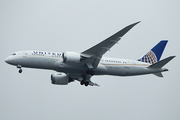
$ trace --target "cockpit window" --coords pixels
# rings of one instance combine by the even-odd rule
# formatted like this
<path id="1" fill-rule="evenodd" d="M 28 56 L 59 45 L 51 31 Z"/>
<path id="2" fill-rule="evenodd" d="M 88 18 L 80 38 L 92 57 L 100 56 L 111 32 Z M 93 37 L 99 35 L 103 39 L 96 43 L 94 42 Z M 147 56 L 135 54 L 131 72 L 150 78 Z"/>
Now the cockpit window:
<path id="1" fill-rule="evenodd" d="M 16 55 L 16 53 L 11 54 L 14 55 Z"/>

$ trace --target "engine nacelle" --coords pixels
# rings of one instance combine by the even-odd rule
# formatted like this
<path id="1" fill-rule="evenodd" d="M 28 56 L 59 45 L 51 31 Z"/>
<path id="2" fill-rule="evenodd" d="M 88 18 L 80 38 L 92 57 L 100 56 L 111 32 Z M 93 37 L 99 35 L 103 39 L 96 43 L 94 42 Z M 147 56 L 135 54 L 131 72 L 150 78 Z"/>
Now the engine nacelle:
<path id="1" fill-rule="evenodd" d="M 81 58 L 81 55 L 79 53 L 73 52 L 64 52 L 62 56 L 63 58 L 63 62 L 72 63 L 79 63 Z"/>
<path id="2" fill-rule="evenodd" d="M 51 75 L 51 80 L 52 84 L 63 85 L 67 85 L 70 81 L 68 80 L 70 80 L 68 76 L 64 73 L 55 73 Z"/>

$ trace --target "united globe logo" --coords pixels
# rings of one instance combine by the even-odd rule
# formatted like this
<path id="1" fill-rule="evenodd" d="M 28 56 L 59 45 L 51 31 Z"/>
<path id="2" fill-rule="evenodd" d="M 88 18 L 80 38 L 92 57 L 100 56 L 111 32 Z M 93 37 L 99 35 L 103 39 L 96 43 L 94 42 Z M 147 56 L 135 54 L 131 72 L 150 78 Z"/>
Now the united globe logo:
<path id="1" fill-rule="evenodd" d="M 157 58 L 154 52 L 152 51 L 150 51 L 140 59 L 138 61 L 144 62 L 148 63 L 153 64 L 157 62 Z"/>

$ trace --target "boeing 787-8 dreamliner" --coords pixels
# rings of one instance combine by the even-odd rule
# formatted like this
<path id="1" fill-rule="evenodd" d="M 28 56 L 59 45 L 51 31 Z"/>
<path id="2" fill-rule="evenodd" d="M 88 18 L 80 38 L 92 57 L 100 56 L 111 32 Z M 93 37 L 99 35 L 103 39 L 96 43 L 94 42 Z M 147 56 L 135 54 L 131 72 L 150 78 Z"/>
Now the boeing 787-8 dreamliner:
<path id="1" fill-rule="evenodd" d="M 139 22 L 137 22 L 126 27 L 98 44 L 80 53 L 72 52 L 57 52 L 39 51 L 35 50 L 29 51 L 21 51 L 13 53 L 13 54 L 5 59 L 6 63 L 19 67 L 19 73 L 23 72 L 22 71 L 22 67 L 44 69 L 53 70 L 57 72 L 53 74 L 52 73 L 51 78 L 52 84 L 61 85 L 66 85 L 71 82 L 75 80 L 79 81 L 81 85 L 89 86 L 87 85 L 96 86 L 100 86 L 90 80 L 93 75 L 104 75 L 125 76 L 129 76 L 149 74 L 153 74 L 159 77 L 163 77 L 161 72 L 168 71 L 168 69 L 162 67 L 176 56 L 171 56 L 164 59 L 160 60 L 162 54 L 167 43 L 167 40 L 162 40 L 146 54 L 141 58 L 137 60 L 133 60 L 114 58 L 102 57 L 106 52 L 120 40 L 123 35 L 124 35 Z"/>

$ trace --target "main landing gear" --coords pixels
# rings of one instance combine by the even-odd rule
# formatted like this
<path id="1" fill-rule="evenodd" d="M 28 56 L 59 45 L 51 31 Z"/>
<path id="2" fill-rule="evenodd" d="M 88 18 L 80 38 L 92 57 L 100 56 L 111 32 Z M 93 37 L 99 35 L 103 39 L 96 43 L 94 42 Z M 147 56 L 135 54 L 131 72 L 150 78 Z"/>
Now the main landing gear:
<path id="1" fill-rule="evenodd" d="M 91 69 L 88 69 L 86 72 L 86 74 L 88 74 L 92 76 L 96 73 Z"/>
<path id="2" fill-rule="evenodd" d="M 19 73 L 22 73 L 21 65 L 17 65 L 17 68 L 19 68 Z"/>
<path id="3" fill-rule="evenodd" d="M 84 80 L 83 80 L 79 83 L 82 85 L 88 86 L 89 84 L 89 82 Z"/>
<path id="4" fill-rule="evenodd" d="M 93 69 L 94 68 L 91 63 L 86 63 L 86 67 L 88 68 L 85 75 L 82 76 L 82 79 L 80 83 L 82 85 L 88 86 L 90 83 L 91 82 L 90 79 L 95 73 Z"/>
<path id="5" fill-rule="evenodd" d="M 88 86 L 90 83 L 91 82 L 90 79 L 95 73 L 92 69 L 89 69 L 86 71 L 86 75 L 83 75 L 82 77 L 83 81 L 82 79 L 80 83 L 82 85 Z"/>
<path id="6" fill-rule="evenodd" d="M 95 73 L 93 70 L 94 67 L 93 67 L 91 63 L 86 63 L 86 65 L 88 68 L 88 70 L 86 72 L 87 75 L 89 75 L 93 76 Z"/>

